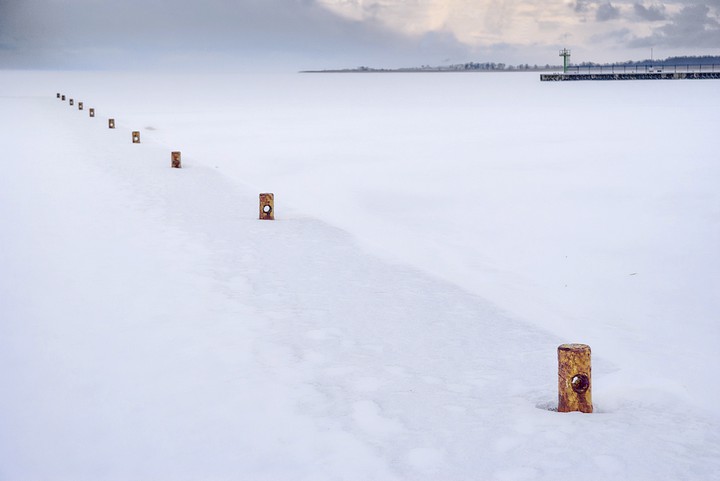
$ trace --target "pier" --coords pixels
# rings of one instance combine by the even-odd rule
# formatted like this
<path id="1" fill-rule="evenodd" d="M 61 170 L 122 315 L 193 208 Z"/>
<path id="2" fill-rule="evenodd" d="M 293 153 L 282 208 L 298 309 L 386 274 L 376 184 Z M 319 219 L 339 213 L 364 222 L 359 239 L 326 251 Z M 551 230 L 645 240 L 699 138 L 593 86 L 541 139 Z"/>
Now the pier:
<path id="1" fill-rule="evenodd" d="M 605 81 L 610 80 L 666 80 L 689 79 L 720 79 L 720 65 L 691 65 L 669 66 L 641 66 L 611 65 L 609 66 L 568 67 L 566 72 L 549 73 L 540 75 L 540 81 L 570 81 L 593 80 Z"/>

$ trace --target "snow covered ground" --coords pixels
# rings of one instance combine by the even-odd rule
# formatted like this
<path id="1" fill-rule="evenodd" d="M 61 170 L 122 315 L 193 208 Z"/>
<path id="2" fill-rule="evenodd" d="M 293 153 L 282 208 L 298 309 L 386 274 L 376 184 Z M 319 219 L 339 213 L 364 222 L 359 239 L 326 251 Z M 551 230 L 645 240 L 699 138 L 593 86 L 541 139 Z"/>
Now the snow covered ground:
<path id="1" fill-rule="evenodd" d="M 185 75 L 1 71 L 0 76 L 0 387 L 0 480 L 249 479 L 503 480 L 552 479 L 570 475 L 587 479 L 720 479 L 720 388 L 717 383 L 720 298 L 720 202 L 716 131 L 720 116 L 717 81 L 540 83 L 536 74 L 352 75 Z M 556 402 L 556 346 L 567 341 L 592 345 L 595 415 L 559 414 L 550 410 Z M 275 192 L 277 221 L 257 221 L 257 193 Z M 96 119 L 54 98 L 58 91 L 97 109 Z M 169 169 L 170 150 L 182 150 L 184 170 Z M 130 144 L 130 130 L 141 130 L 142 144 Z M 116 117 L 118 129 L 107 130 L 107 117 Z"/>

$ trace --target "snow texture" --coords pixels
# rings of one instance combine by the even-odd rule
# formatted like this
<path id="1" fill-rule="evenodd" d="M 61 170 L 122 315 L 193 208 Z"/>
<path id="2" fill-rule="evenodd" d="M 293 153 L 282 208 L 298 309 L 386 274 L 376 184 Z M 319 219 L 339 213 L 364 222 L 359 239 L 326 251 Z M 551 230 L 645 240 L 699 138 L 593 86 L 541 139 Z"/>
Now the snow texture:
<path id="1" fill-rule="evenodd" d="M 720 114 L 716 81 L 540 83 L 536 74 L 175 76 L 117 73 L 0 71 L 0 168 L 0 480 L 536 480 L 577 479 L 720 480 L 719 360 L 720 198 L 716 132 Z M 556 347 L 564 342 L 584 342 L 592 346 L 594 414 L 557 413 Z M 276 221 L 257 221 L 257 194 L 275 192 Z M 96 109 L 95 119 L 54 97 L 59 91 Z M 183 170 L 169 168 L 172 150 L 183 151 Z M 131 144 L 130 131 L 141 130 L 141 144 Z M 116 118 L 117 130 L 107 129 L 107 117 Z"/>

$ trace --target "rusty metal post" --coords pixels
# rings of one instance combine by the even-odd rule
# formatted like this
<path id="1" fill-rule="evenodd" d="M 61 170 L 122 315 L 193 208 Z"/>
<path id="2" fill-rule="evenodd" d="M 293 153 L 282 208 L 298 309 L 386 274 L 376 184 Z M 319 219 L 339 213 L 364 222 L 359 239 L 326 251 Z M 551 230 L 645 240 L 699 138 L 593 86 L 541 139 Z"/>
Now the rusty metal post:
<path id="1" fill-rule="evenodd" d="M 274 220 L 274 193 L 260 193 L 259 196 L 259 219 L 264 220 Z"/>
<path id="2" fill-rule="evenodd" d="M 584 344 L 563 344 L 558 347 L 558 412 L 565 412 L 579 411 L 585 413 L 593 413 L 591 390 L 592 392 L 591 375 L 591 350 L 589 346 Z"/>
<path id="3" fill-rule="evenodd" d="M 64 95 L 62 95 L 61 98 L 62 101 L 65 101 L 66 100 L 66 96 Z"/>
<path id="4" fill-rule="evenodd" d="M 91 117 L 95 117 L 95 112 L 94 108 L 90 108 L 89 111 L 89 116 Z"/>
<path id="5" fill-rule="evenodd" d="M 108 125 L 109 129 L 114 129 L 115 127 L 115 120 L 111 118 L 108 121 Z"/>
<path id="6" fill-rule="evenodd" d="M 181 168 L 181 152 L 177 151 L 173 151 L 171 154 L 171 167 L 174 168 Z"/>
<path id="7" fill-rule="evenodd" d="M 69 101 L 69 105 L 72 106 L 74 105 L 74 99 L 70 98 Z"/>
<path id="8" fill-rule="evenodd" d="M 140 132 L 138 131 L 133 131 L 132 134 L 132 142 L 135 143 L 140 143 Z"/>
<path id="9" fill-rule="evenodd" d="M 83 102 L 78 102 L 78 110 L 83 110 Z"/>

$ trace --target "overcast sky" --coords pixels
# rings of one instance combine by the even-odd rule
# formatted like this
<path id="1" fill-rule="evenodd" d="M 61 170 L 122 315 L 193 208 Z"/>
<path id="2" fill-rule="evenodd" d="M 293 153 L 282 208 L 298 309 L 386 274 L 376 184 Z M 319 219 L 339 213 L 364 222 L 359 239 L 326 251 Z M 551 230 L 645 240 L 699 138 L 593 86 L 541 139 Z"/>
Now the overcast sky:
<path id="1" fill-rule="evenodd" d="M 559 63 L 558 50 L 564 46 L 572 49 L 572 61 L 615 61 L 650 58 L 652 47 L 655 58 L 676 55 L 720 55 L 720 0 L 670 0 L 659 2 L 621 0 L 285 0 L 0 0 L 0 68 L 119 68 L 193 64 L 245 68 L 252 66 L 294 69 L 367 66 L 392 67 L 484 61 L 539 64 Z"/>

